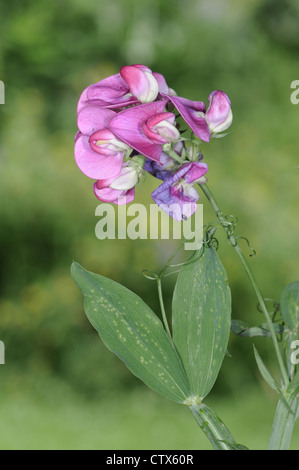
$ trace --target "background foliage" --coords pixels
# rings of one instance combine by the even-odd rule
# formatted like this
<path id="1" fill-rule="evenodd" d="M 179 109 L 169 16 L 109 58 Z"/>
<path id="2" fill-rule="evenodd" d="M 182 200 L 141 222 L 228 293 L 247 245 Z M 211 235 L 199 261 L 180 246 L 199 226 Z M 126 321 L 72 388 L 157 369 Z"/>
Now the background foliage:
<path id="1" fill-rule="evenodd" d="M 224 211 L 238 216 L 240 234 L 247 236 L 257 253 L 251 264 L 265 296 L 278 300 L 283 287 L 297 278 L 298 259 L 294 255 L 298 242 L 297 163 L 299 107 L 290 103 L 290 83 L 298 78 L 298 7 L 292 0 L 191 0 L 187 2 L 155 0 L 136 2 L 132 0 L 73 0 L 55 1 L 11 0 L 0 4 L 0 78 L 5 84 L 6 104 L 0 107 L 0 247 L 0 338 L 6 345 L 6 365 L 0 368 L 1 447 L 6 448 L 86 447 L 115 448 L 152 448 L 160 444 L 164 448 L 208 446 L 199 436 L 192 419 L 179 409 L 175 419 L 163 397 L 154 397 L 100 342 L 83 314 L 82 298 L 70 276 L 69 269 L 73 258 L 90 270 L 112 278 L 134 291 L 159 313 L 155 284 L 142 277 L 141 269 L 158 270 L 176 245 L 165 241 L 99 241 L 95 236 L 95 209 L 98 203 L 92 192 L 92 183 L 76 167 L 73 157 L 73 143 L 76 130 L 76 103 L 85 86 L 117 72 L 123 64 L 142 63 L 165 75 L 169 84 L 180 96 L 205 101 L 212 90 L 221 89 L 231 97 L 234 120 L 229 136 L 201 146 L 209 169 L 209 183 Z M 266 445 L 265 427 L 270 429 L 273 409 L 265 416 L 258 412 L 259 407 L 266 409 L 268 400 L 274 408 L 275 398 L 261 382 L 254 361 L 252 341 L 231 336 L 230 356 L 226 358 L 212 397 L 223 420 L 226 413 L 238 433 L 249 430 L 245 444 L 260 448 Z M 250 287 L 233 252 L 220 235 L 220 255 L 228 273 L 233 294 L 233 316 L 254 325 L 263 322 Z M 135 202 L 151 204 L 150 193 L 158 184 L 149 176 L 137 190 Z M 257 339 L 256 343 L 265 360 L 271 360 L 272 349 L 269 340 Z M 102 435 L 93 418 L 95 409 L 111 431 Z M 170 308 L 174 278 L 168 278 L 165 288 L 166 304 Z M 172 435 L 165 431 L 169 415 L 177 422 Z M 203 198 L 205 223 L 215 220 Z M 151 430 L 146 441 L 139 435 L 142 422 Z M 126 417 L 117 413 L 120 403 L 131 411 Z M 74 432 L 80 425 L 85 426 L 85 438 Z M 174 436 L 166 445 L 161 444 L 165 435 Z M 136 411 L 138 399 L 148 405 Z M 98 440 L 86 438 L 98 432 Z M 247 394 L 253 383 L 252 400 Z"/>

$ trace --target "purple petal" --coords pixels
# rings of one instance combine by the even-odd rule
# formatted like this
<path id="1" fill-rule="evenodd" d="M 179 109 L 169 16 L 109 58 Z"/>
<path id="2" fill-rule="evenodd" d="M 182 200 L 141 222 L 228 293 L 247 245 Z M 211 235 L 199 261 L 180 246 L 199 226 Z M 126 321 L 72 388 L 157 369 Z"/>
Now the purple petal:
<path id="1" fill-rule="evenodd" d="M 175 105 L 175 107 L 177 103 L 179 106 L 183 106 L 192 110 L 200 112 L 205 112 L 206 110 L 206 106 L 204 102 L 200 101 L 194 101 L 181 97 L 173 96 L 169 96 L 169 98 Z"/>
<path id="2" fill-rule="evenodd" d="M 84 135 L 79 135 L 75 143 L 75 160 L 80 170 L 87 176 L 94 179 L 106 179 L 116 177 L 119 173 L 121 169 L 123 158 L 123 153 L 117 153 L 112 156 L 104 156 L 97 153 L 92 150 L 89 143 L 88 137 Z"/>
<path id="3" fill-rule="evenodd" d="M 146 159 L 143 169 L 157 178 L 165 181 L 167 179 L 171 176 L 173 172 L 178 166 L 178 164 L 166 154 L 162 152 L 160 159 L 160 163 L 155 162 L 149 159 Z"/>
<path id="4" fill-rule="evenodd" d="M 205 104 L 202 102 L 191 101 L 184 98 L 173 96 L 168 96 L 169 99 L 177 109 L 185 121 L 195 134 L 202 140 L 206 142 L 210 142 L 210 131 L 206 121 L 204 117 L 197 114 L 205 112 Z"/>
<path id="5" fill-rule="evenodd" d="M 143 170 L 149 173 L 155 177 L 164 181 L 170 177 L 172 173 L 170 170 L 163 169 L 163 167 L 155 162 L 148 159 L 147 160 L 143 166 Z"/>
<path id="6" fill-rule="evenodd" d="M 186 173 L 191 166 L 191 162 L 183 165 L 182 166 L 179 170 L 164 181 L 152 194 L 152 195 L 159 196 L 159 194 L 164 192 L 165 190 L 169 190 L 171 187 L 173 185 Z"/>
<path id="7" fill-rule="evenodd" d="M 146 158 L 145 162 L 143 166 L 143 170 L 144 170 L 149 173 L 153 175 L 154 175 L 155 172 L 154 161 L 150 159 Z"/>
<path id="8" fill-rule="evenodd" d="M 194 181 L 207 172 L 207 166 L 201 162 L 189 162 L 184 164 L 183 164 L 179 170 L 164 181 L 152 194 L 153 200 L 166 212 L 177 221 L 190 217 L 196 211 L 196 203 L 199 197 L 198 193 L 192 185 L 187 183 Z M 186 183 L 175 185 L 181 178 L 185 179 Z"/>
<path id="9" fill-rule="evenodd" d="M 198 200 L 199 196 L 196 190 L 191 186 L 183 188 L 178 189 L 174 186 L 173 188 L 169 183 L 167 179 L 162 185 L 157 188 L 152 194 L 152 198 L 158 205 L 163 210 L 176 220 L 179 221 L 190 217 L 195 211 L 197 206 L 196 201 Z"/>

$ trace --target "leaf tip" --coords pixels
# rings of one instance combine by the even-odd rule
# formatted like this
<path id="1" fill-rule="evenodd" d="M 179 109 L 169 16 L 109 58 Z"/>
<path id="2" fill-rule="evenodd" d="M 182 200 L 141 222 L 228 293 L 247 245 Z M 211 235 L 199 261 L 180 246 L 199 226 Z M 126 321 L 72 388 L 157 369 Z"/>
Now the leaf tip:
<path id="1" fill-rule="evenodd" d="M 72 278 L 73 278 L 76 283 L 81 273 L 83 273 L 84 270 L 80 264 L 75 261 L 73 261 L 71 265 L 71 270 L 70 270 Z"/>

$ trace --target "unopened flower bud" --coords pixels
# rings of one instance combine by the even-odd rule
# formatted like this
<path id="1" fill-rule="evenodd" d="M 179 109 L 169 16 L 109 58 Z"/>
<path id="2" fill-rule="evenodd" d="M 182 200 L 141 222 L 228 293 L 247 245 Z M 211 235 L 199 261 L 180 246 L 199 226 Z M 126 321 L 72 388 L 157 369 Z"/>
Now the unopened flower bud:
<path id="1" fill-rule="evenodd" d="M 210 105 L 206 113 L 205 118 L 209 128 L 211 132 L 216 134 L 225 130 L 231 125 L 233 117 L 231 109 L 231 103 L 228 97 L 224 92 L 220 91 L 213 91 L 209 97 Z"/>
<path id="2" fill-rule="evenodd" d="M 131 66 L 125 66 L 121 68 L 120 73 L 122 77 L 127 83 L 129 87 L 131 94 L 138 99 L 141 103 L 145 103 L 152 102 L 156 99 L 159 91 L 159 87 L 158 83 L 156 79 L 153 75 L 151 70 L 147 67 L 142 65 L 133 65 Z"/>

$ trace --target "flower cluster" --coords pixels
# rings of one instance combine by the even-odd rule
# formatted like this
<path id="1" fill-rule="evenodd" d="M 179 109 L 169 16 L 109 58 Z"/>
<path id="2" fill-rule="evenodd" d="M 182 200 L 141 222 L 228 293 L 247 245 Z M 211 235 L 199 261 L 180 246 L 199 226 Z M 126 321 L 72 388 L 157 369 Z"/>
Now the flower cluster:
<path id="1" fill-rule="evenodd" d="M 153 72 L 144 65 L 123 66 L 120 72 L 86 88 L 79 99 L 77 124 L 79 130 L 75 139 L 75 159 L 80 170 L 87 176 L 95 180 L 94 193 L 99 200 L 119 204 L 129 203 L 134 199 L 135 189 L 145 171 L 164 181 L 152 194 L 154 201 L 164 210 L 176 220 L 181 220 L 191 216 L 196 209 L 196 202 L 199 197 L 194 187 L 194 183 L 202 183 L 206 181 L 204 176 L 209 168 L 203 161 L 197 145 L 188 145 L 188 140 L 184 138 L 179 130 L 174 112 L 178 113 L 190 128 L 197 139 L 197 144 L 201 141 L 209 142 L 212 136 L 216 136 L 228 128 L 232 121 L 231 102 L 223 91 L 215 91 L 210 94 L 208 110 L 204 102 L 192 101 L 178 96 L 167 84 L 163 75 Z"/>

